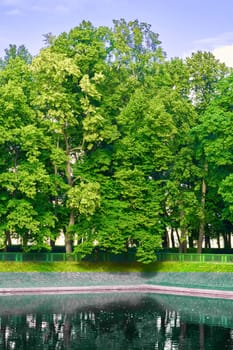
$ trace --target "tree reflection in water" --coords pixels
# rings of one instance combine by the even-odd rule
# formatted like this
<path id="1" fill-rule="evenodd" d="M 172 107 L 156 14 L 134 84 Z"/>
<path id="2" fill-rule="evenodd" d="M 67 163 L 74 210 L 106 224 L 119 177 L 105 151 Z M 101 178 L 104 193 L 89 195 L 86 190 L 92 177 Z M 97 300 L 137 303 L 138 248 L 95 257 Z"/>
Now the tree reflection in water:
<path id="1" fill-rule="evenodd" d="M 131 349 L 186 350 L 206 350 L 233 349 L 233 327 L 232 320 L 233 302 L 229 301 L 204 300 L 206 308 L 199 311 L 199 321 L 197 321 L 197 313 L 193 308 L 195 304 L 200 304 L 204 301 L 198 298 L 129 294 L 121 295 L 109 295 L 87 296 L 81 295 L 45 296 L 0 297 L 0 349 L 14 349 L 18 350 L 37 349 L 71 349 L 91 349 L 112 350 L 123 349 L 127 350 Z M 219 324 L 214 324 L 210 309 L 216 314 L 216 305 L 227 312 L 224 317 L 228 324 L 222 328 Z M 192 320 L 195 315 L 196 321 Z"/>

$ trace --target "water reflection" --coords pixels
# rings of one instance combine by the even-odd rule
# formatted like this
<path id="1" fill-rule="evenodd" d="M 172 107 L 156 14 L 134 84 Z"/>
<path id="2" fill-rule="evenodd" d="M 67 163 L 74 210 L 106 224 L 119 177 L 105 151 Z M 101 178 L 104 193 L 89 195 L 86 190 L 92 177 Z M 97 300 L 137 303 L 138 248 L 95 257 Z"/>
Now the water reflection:
<path id="1" fill-rule="evenodd" d="M 233 349 L 233 302 L 228 300 L 206 299 L 176 296 L 148 295 L 142 295 L 136 294 L 86 295 L 60 295 L 26 296 L 22 297 L 16 296 L 8 296 L 0 297 L 0 349 L 46 349 L 51 350 L 70 349 L 107 350 L 136 349 L 141 350 L 145 349 L 172 350 L 206 350 Z"/>

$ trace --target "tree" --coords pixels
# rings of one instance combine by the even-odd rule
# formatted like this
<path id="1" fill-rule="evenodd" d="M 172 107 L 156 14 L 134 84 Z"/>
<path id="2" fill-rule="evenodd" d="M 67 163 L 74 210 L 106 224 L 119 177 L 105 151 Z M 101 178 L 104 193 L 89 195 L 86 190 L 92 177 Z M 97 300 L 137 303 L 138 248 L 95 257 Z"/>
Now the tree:
<path id="1" fill-rule="evenodd" d="M 222 227 L 221 231 L 225 231 L 227 237 L 227 222 L 233 223 L 232 218 L 232 214 L 231 183 L 232 177 L 231 175 L 233 162 L 232 155 L 232 149 L 233 141 L 231 129 L 232 121 L 232 74 L 228 77 L 222 80 L 218 83 L 215 96 L 206 110 L 202 117 L 200 126 L 197 129 L 203 150 L 206 158 L 209 165 L 210 179 L 209 178 L 210 185 L 215 194 L 215 198 L 222 197 L 223 203 L 215 207 L 215 212 L 218 212 L 218 217 Z M 221 203 L 220 198 L 219 201 Z"/>
<path id="2" fill-rule="evenodd" d="M 12 58 L 13 60 L 17 57 L 18 57 L 24 61 L 25 63 L 30 64 L 32 60 L 32 56 L 23 44 L 17 47 L 15 44 L 11 44 L 8 46 L 10 47 L 5 49 L 5 55 L 3 59 L 1 57 L 0 60 L 0 68 L 2 68 L 6 66 Z"/>
<path id="3" fill-rule="evenodd" d="M 160 158 L 165 160 L 167 155 L 170 155 L 165 169 L 156 175 L 163 185 L 162 200 L 164 231 L 164 241 L 163 246 L 167 247 L 169 243 L 169 231 L 173 232 L 176 231 L 180 242 L 179 246 L 180 252 L 186 251 L 187 245 L 187 240 L 195 226 L 195 219 L 197 216 L 197 202 L 195 192 L 195 182 L 199 172 L 195 162 L 194 144 L 191 135 L 191 131 L 197 122 L 197 114 L 194 107 L 189 99 L 189 73 L 186 63 L 180 59 L 176 58 L 159 65 L 156 74 L 148 79 L 150 85 L 148 87 L 153 93 L 158 95 L 158 99 L 162 101 L 164 110 L 169 117 L 175 131 L 170 140 L 169 145 L 169 152 L 164 148 L 165 154 Z M 160 128 L 168 129 L 164 121 Z M 154 149 L 161 147 L 158 143 Z M 163 139 L 160 144 L 164 144 Z"/>
<path id="4" fill-rule="evenodd" d="M 47 47 L 51 46 L 54 42 L 56 38 L 55 34 L 54 36 L 50 31 L 49 33 L 43 34 L 44 40 L 43 40 L 45 44 L 46 48 Z"/>
<path id="5" fill-rule="evenodd" d="M 46 145 L 48 141 L 43 132 L 43 130 L 38 128 L 37 122 L 34 111 L 30 105 L 31 85 L 31 74 L 28 64 L 19 57 L 11 58 L 5 68 L 0 71 L 0 78 L 1 106 L 0 110 L 1 128 L 1 136 L 0 140 L 1 154 L 1 169 L 0 173 L 1 191 L 1 202 L 0 206 L 2 247 L 10 244 L 12 236 L 20 237 L 26 250 L 28 241 L 39 249 L 46 244 L 46 240 L 51 234 L 51 229 L 54 225 L 54 219 L 51 213 L 48 198 L 52 186 L 44 165 Z"/>
<path id="6" fill-rule="evenodd" d="M 157 212 L 148 198 L 154 198 L 155 184 L 150 181 L 145 173 L 138 168 L 133 155 L 128 159 L 129 166 L 125 168 L 121 166 L 123 161 L 133 150 L 133 144 L 130 145 L 131 150 L 126 149 L 129 144 L 120 151 L 123 145 L 122 140 L 125 136 L 125 141 L 130 143 L 134 136 L 130 137 L 130 130 L 126 131 L 128 121 L 127 116 L 122 117 L 122 111 L 126 111 L 135 92 L 145 78 L 154 71 L 162 56 L 157 35 L 150 31 L 150 27 L 145 24 L 140 24 L 136 21 L 127 23 L 122 19 L 121 21 L 114 21 L 114 26 L 112 31 L 105 32 L 105 46 L 107 50 L 105 76 L 104 85 L 100 84 L 100 88 L 102 92 L 102 102 L 100 106 L 102 113 L 107 118 L 106 122 L 105 133 L 108 137 L 97 144 L 91 149 L 86 151 L 82 163 L 76 163 L 74 169 L 75 175 L 88 177 L 92 182 L 95 178 L 101 186 L 101 206 L 87 224 L 85 219 L 80 218 L 79 231 L 85 232 L 85 240 L 77 247 L 76 251 L 84 253 L 90 252 L 94 249 L 93 240 L 101 248 L 117 253 L 125 251 L 134 244 L 138 247 L 138 258 L 149 262 L 155 258 L 154 248 L 161 245 L 161 239 L 159 234 L 152 235 L 151 230 L 156 231 Z M 136 133 L 137 124 L 136 115 L 130 115 L 132 129 Z M 148 196 L 140 194 L 140 186 L 144 189 Z M 129 196 L 129 186 L 132 191 Z M 117 128 L 112 129 L 111 124 Z M 154 205 L 158 205 L 154 199 Z M 158 225 L 160 231 L 162 226 Z"/>
<path id="7" fill-rule="evenodd" d="M 199 51 L 186 59 L 186 61 L 190 76 L 189 80 L 190 84 L 190 98 L 200 117 L 198 121 L 202 121 L 202 116 L 205 112 L 211 101 L 214 97 L 216 92 L 216 86 L 218 81 L 225 76 L 226 76 L 229 71 L 226 66 L 217 60 L 212 53 Z M 200 202 L 199 223 L 198 247 L 197 250 L 201 254 L 203 238 L 205 234 L 205 226 L 206 222 L 205 218 L 207 189 L 207 180 L 209 169 L 209 167 L 200 143 L 198 139 L 199 137 L 198 133 L 196 134 L 197 144 L 196 158 L 201 172 L 201 180 L 199 200 Z"/>
<path id="8" fill-rule="evenodd" d="M 123 202 L 119 197 L 119 191 L 122 176 L 122 182 L 129 181 L 128 176 L 137 179 L 141 177 L 140 173 L 127 175 L 127 179 L 119 172 L 118 181 L 114 176 L 113 165 L 115 154 L 115 142 L 119 138 L 120 126 L 117 119 L 122 107 L 126 106 L 132 93 L 140 84 L 141 78 L 134 68 L 143 62 L 145 70 L 153 69 L 155 58 L 159 60 L 157 35 L 153 36 L 148 25 L 140 25 L 137 21 L 127 24 L 124 20 L 114 22 L 114 27 L 112 31 L 105 27 L 95 28 L 88 22 L 82 22 L 80 26 L 73 29 L 68 34 L 64 33 L 58 37 L 50 48 L 50 53 L 55 56 L 60 55 L 66 58 L 79 69 L 79 75 L 76 80 L 79 81 L 79 89 L 77 83 L 70 78 L 66 85 L 66 102 L 69 96 L 75 96 L 75 102 L 71 105 L 77 119 L 77 124 L 69 127 L 70 141 L 76 145 L 67 147 L 76 159 L 72 165 L 72 176 L 66 182 L 71 185 L 67 193 L 68 199 L 67 204 L 76 209 L 76 224 L 72 221 L 71 230 L 77 234 L 82 243 L 75 251 L 90 252 L 94 249 L 93 241 L 97 242 L 102 247 L 117 252 L 126 249 L 134 224 L 133 212 L 128 199 Z M 101 207 L 92 215 L 88 215 L 74 207 L 75 203 L 79 203 L 80 189 L 84 183 L 100 185 Z M 118 37 L 127 27 L 130 34 L 122 45 Z M 131 216 L 132 226 L 127 226 L 128 222 Z M 81 106 L 77 107 L 77 101 L 81 101 Z M 75 200 L 69 199 L 70 194 Z M 59 91 L 58 85 L 54 90 Z M 80 126 L 78 131 L 76 125 Z M 119 220 L 120 230 L 117 222 Z M 101 170 L 96 168 L 101 166 Z"/>
<path id="9" fill-rule="evenodd" d="M 76 178 L 73 173 L 73 165 L 77 162 L 82 160 L 83 154 L 94 147 L 94 144 L 102 141 L 108 138 L 108 134 L 105 133 L 104 119 L 98 106 L 101 96 L 97 88 L 98 84 L 104 77 L 102 73 L 97 71 L 90 78 L 88 74 L 82 72 L 83 67 L 80 69 L 75 58 L 69 57 L 63 53 L 54 52 L 53 47 L 42 50 L 39 56 L 33 60 L 32 66 L 36 87 L 36 92 L 33 100 L 34 106 L 38 111 L 38 115 L 41 125 L 52 139 L 51 150 L 51 161 L 54 167 L 55 180 L 58 188 L 57 193 L 59 199 L 54 201 L 65 209 L 63 219 L 64 228 L 66 240 L 66 251 L 71 252 L 75 229 L 75 218 L 80 215 L 88 216 L 92 215 L 99 203 L 99 185 L 95 182 L 89 182 L 84 178 Z"/>

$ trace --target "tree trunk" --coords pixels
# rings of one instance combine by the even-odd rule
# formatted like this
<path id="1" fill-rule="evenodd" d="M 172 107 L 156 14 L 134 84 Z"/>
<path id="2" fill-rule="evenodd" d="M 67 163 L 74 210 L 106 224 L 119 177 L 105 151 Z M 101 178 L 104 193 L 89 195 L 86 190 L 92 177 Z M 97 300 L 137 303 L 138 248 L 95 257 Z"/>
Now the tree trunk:
<path id="1" fill-rule="evenodd" d="M 188 239 L 189 244 L 189 248 L 194 248 L 194 241 L 192 236 L 189 236 Z"/>
<path id="2" fill-rule="evenodd" d="M 6 252 L 8 247 L 11 247 L 12 243 L 11 236 L 9 231 L 5 231 L 5 238 L 4 247 L 4 251 Z"/>
<path id="3" fill-rule="evenodd" d="M 231 235 L 229 233 L 225 233 L 223 236 L 224 240 L 224 248 L 226 249 L 230 249 L 231 247 Z"/>
<path id="4" fill-rule="evenodd" d="M 187 251 L 187 232 L 185 227 L 181 227 L 181 232 L 179 248 L 179 253 L 186 253 Z M 182 209 L 180 214 L 180 218 L 181 226 L 184 219 L 184 212 Z"/>
<path id="5" fill-rule="evenodd" d="M 73 242 L 72 238 L 66 236 L 65 239 L 65 249 L 66 253 L 72 253 L 73 249 Z"/>
<path id="6" fill-rule="evenodd" d="M 171 247 L 174 248 L 175 246 L 174 231 L 173 227 L 171 230 L 170 237 L 171 235 Z"/>
<path id="7" fill-rule="evenodd" d="M 75 224 L 75 214 L 73 209 L 70 209 L 70 215 L 69 222 L 67 230 L 65 237 L 65 245 L 66 253 L 71 253 L 73 250 L 73 234 L 69 228 Z M 73 183 L 72 170 L 70 160 L 70 149 L 69 140 L 64 131 L 64 137 L 66 148 L 66 154 L 67 158 L 66 165 L 66 172 L 67 182 L 71 189 L 73 185 Z"/>
<path id="8" fill-rule="evenodd" d="M 22 239 L 22 246 L 24 252 L 27 248 L 28 242 L 28 235 L 29 234 L 25 233 Z"/>
<path id="9" fill-rule="evenodd" d="M 227 246 L 227 238 L 226 234 L 223 234 L 224 247 L 226 250 Z"/>
<path id="10" fill-rule="evenodd" d="M 55 246 L 55 240 L 54 239 L 50 239 L 50 244 L 51 250 L 53 253 Z"/>
<path id="11" fill-rule="evenodd" d="M 181 229 L 180 245 L 179 246 L 179 253 L 187 253 L 187 236 L 186 229 Z"/>
<path id="12" fill-rule="evenodd" d="M 201 217 L 199 229 L 198 245 L 197 249 L 197 253 L 202 253 L 202 245 L 205 232 L 205 212 L 206 194 L 207 188 L 206 183 L 204 177 L 202 180 L 202 184 L 201 201 Z M 207 165 L 206 163 L 205 165 L 205 171 L 207 171 L 208 170 Z"/>
<path id="13" fill-rule="evenodd" d="M 169 236 L 168 231 L 166 228 L 165 231 L 163 239 L 163 243 L 162 244 L 163 248 L 169 248 Z"/>
<path id="14" fill-rule="evenodd" d="M 204 226 L 204 221 L 202 218 L 201 221 L 199 229 L 199 233 L 198 242 L 197 253 L 202 253 L 202 245 L 205 231 Z"/>
<path id="15" fill-rule="evenodd" d="M 205 248 L 210 248 L 210 237 L 206 235 L 205 234 L 204 240 L 205 244 Z"/>
<path id="16" fill-rule="evenodd" d="M 65 245 L 66 253 L 72 253 L 73 249 L 73 233 L 69 230 L 72 225 L 74 225 L 75 221 L 74 211 L 72 210 L 71 209 L 69 223 L 65 237 Z"/>
<path id="17" fill-rule="evenodd" d="M 180 238 L 179 233 L 177 229 L 175 229 L 176 234 L 178 243 L 178 246 L 180 246 Z"/>

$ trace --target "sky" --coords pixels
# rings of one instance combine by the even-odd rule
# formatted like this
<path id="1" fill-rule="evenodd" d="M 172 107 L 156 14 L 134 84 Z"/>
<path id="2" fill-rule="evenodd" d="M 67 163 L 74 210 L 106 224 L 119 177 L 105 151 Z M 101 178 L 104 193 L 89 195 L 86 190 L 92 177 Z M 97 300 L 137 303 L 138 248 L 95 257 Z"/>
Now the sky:
<path id="1" fill-rule="evenodd" d="M 85 19 L 91 21 L 94 26 L 106 25 L 112 27 L 112 20 L 123 18 L 128 21 L 137 19 L 141 22 L 149 23 L 153 31 L 159 34 L 162 46 L 168 57 L 179 57 L 183 58 L 198 50 L 213 52 L 218 59 L 233 67 L 233 0 L 227 0 L 105 0 L 0 0 L 0 57 L 4 57 L 4 50 L 10 44 L 23 45 L 35 56 L 44 45 L 43 34 L 50 33 L 57 35 L 63 32 L 67 32 Z"/>

